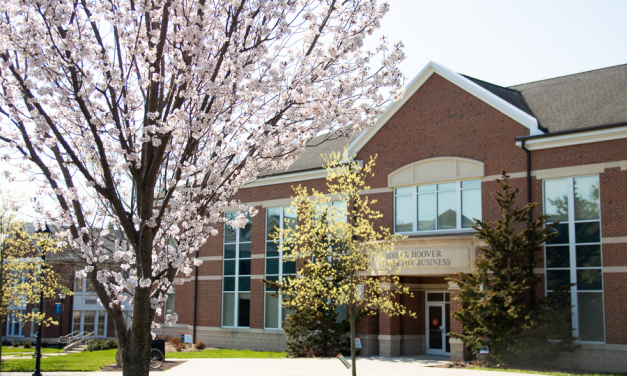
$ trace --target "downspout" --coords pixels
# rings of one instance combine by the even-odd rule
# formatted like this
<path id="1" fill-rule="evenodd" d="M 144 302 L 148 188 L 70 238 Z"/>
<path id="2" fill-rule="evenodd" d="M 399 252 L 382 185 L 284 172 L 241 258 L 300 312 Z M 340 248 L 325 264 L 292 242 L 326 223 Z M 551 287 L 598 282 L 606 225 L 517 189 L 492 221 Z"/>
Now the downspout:
<path id="1" fill-rule="evenodd" d="M 527 204 L 530 204 L 532 201 L 532 194 L 531 171 L 531 159 L 530 150 L 526 148 L 525 139 L 521 140 L 521 146 L 523 150 L 525 150 L 526 154 L 527 184 Z M 534 264 L 533 249 L 530 249 L 528 254 L 529 272 L 529 276 L 533 278 L 533 268 Z M 531 300 L 530 304 L 532 308 L 535 304 L 535 289 L 531 289 Z M 531 223 L 532 221 L 532 213 L 531 209 L 528 213 L 528 222 Z"/>
<path id="2" fill-rule="evenodd" d="M 193 320 L 193 329 L 192 340 L 193 344 L 197 343 L 196 340 L 196 335 L 197 313 L 197 302 L 198 280 L 198 266 L 195 266 L 195 272 L 194 291 Z M 198 248 L 196 251 L 196 259 L 198 259 L 199 253 Z"/>

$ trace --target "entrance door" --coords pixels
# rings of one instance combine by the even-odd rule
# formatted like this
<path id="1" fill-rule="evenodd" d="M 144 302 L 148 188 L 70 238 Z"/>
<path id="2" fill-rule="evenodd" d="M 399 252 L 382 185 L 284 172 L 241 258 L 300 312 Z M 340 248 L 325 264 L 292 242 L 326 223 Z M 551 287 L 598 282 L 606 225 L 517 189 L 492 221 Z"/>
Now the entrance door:
<path id="1" fill-rule="evenodd" d="M 449 317 L 450 313 L 450 304 L 449 300 L 450 294 L 447 292 L 427 292 L 426 307 L 426 331 L 427 353 L 445 355 L 450 353 L 449 335 L 450 329 Z"/>

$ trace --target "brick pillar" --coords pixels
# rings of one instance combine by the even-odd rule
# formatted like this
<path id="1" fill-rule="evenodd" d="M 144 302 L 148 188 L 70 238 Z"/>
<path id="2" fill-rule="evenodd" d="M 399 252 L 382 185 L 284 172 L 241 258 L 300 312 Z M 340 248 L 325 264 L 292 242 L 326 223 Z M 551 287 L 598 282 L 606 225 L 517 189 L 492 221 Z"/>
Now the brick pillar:
<path id="1" fill-rule="evenodd" d="M 379 316 L 379 334 L 378 338 L 379 342 L 379 356 L 388 356 L 392 357 L 401 355 L 401 337 L 400 333 L 401 323 L 401 316 L 390 316 L 380 311 Z M 396 295 L 392 300 L 396 303 L 400 303 L 400 296 Z"/>
<path id="2" fill-rule="evenodd" d="M 449 316 L 451 333 L 463 334 L 463 324 L 459 321 L 452 318 L 452 314 L 463 308 L 462 303 L 455 298 L 458 296 L 460 290 L 458 285 L 454 282 L 449 282 L 450 300 L 450 310 L 451 316 Z M 469 360 L 473 357 L 465 346 L 462 340 L 450 337 L 450 359 L 455 360 L 460 359 Z"/>

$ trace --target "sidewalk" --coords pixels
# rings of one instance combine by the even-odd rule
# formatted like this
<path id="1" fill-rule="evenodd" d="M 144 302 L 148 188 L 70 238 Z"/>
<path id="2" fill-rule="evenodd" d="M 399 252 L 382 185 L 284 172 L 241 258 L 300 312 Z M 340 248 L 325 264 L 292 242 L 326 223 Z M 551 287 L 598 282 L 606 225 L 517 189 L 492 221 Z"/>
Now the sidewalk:
<path id="1" fill-rule="evenodd" d="M 309 358 L 287 359 L 230 359 L 191 359 L 179 366 L 163 372 L 151 372 L 151 374 L 166 376 L 323 376 L 351 376 L 351 370 L 345 368 L 338 359 L 313 359 Z M 357 375 L 362 376 L 473 376 L 512 376 L 511 372 L 475 371 L 462 369 L 434 368 L 428 366 L 448 363 L 448 357 L 444 357 L 421 355 L 422 356 L 390 357 L 358 357 L 357 362 Z M 45 376 L 121 376 L 122 372 L 41 372 Z M 29 376 L 33 373 L 17 373 L 3 372 L 2 376 Z"/>

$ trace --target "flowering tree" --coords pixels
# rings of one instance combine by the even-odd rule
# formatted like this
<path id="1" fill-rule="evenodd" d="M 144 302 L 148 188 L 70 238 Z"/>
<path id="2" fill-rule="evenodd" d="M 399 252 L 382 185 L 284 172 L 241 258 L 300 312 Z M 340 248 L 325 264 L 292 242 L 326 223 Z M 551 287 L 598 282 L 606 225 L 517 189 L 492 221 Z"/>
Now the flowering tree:
<path id="1" fill-rule="evenodd" d="M 219 0 L 213 1 L 151 0 L 111 1 L 95 0 L 8 0 L 0 2 L 0 141 L 6 151 L 5 158 L 42 185 L 41 194 L 56 198 L 57 208 L 38 208 L 64 228 L 63 239 L 87 262 L 79 276 L 90 278 L 100 299 L 114 321 L 123 356 L 125 375 L 146 375 L 149 369 L 150 324 L 172 285 L 180 283 L 179 272 L 189 276 L 196 261 L 191 257 L 225 221 L 220 210 L 236 204 L 231 197 L 246 183 L 254 180 L 261 174 L 287 168 L 310 139 L 326 130 L 327 138 L 350 135 L 370 126 L 388 101 L 380 88 L 395 98 L 402 95 L 402 76 L 397 66 L 403 57 L 401 44 L 389 48 L 385 40 L 372 52 L 363 51 L 363 38 L 375 30 L 388 7 L 373 0 Z M 121 233 L 112 251 L 102 248 L 102 239 L 113 225 Z M 126 327 L 120 306 L 127 296 L 133 310 L 130 330 Z M 242 208 L 240 214 L 228 223 L 241 228 L 255 211 Z M 169 322 L 176 322 L 176 314 L 165 318 Z M 119 265 L 119 272 L 107 265 Z"/>
<path id="2" fill-rule="evenodd" d="M 395 251 L 395 246 L 404 236 L 391 233 L 389 229 L 375 226 L 375 222 L 383 217 L 381 213 L 370 207 L 377 202 L 359 193 L 370 188 L 366 183 L 366 178 L 373 175 L 374 157 L 361 168 L 358 162 L 349 157 L 345 149 L 344 154 L 337 152 L 325 157 L 327 174 L 327 194 L 313 189 L 310 195 L 307 189 L 300 186 L 296 187 L 291 209 L 297 212 L 297 222 L 289 225 L 273 234 L 276 239 L 282 239 L 279 249 L 286 261 L 304 261 L 296 276 L 289 276 L 279 283 L 264 282 L 288 298 L 282 302 L 284 307 L 295 311 L 315 309 L 332 313 L 336 306 L 346 306 L 350 324 L 350 339 L 355 338 L 355 327 L 357 319 L 361 314 L 416 315 L 398 302 L 400 295 L 407 294 L 413 297 L 408 287 L 402 285 L 398 276 L 390 275 L 390 271 L 399 271 L 401 267 L 412 268 L 410 252 Z M 352 375 L 357 376 L 355 342 L 351 340 Z"/>

